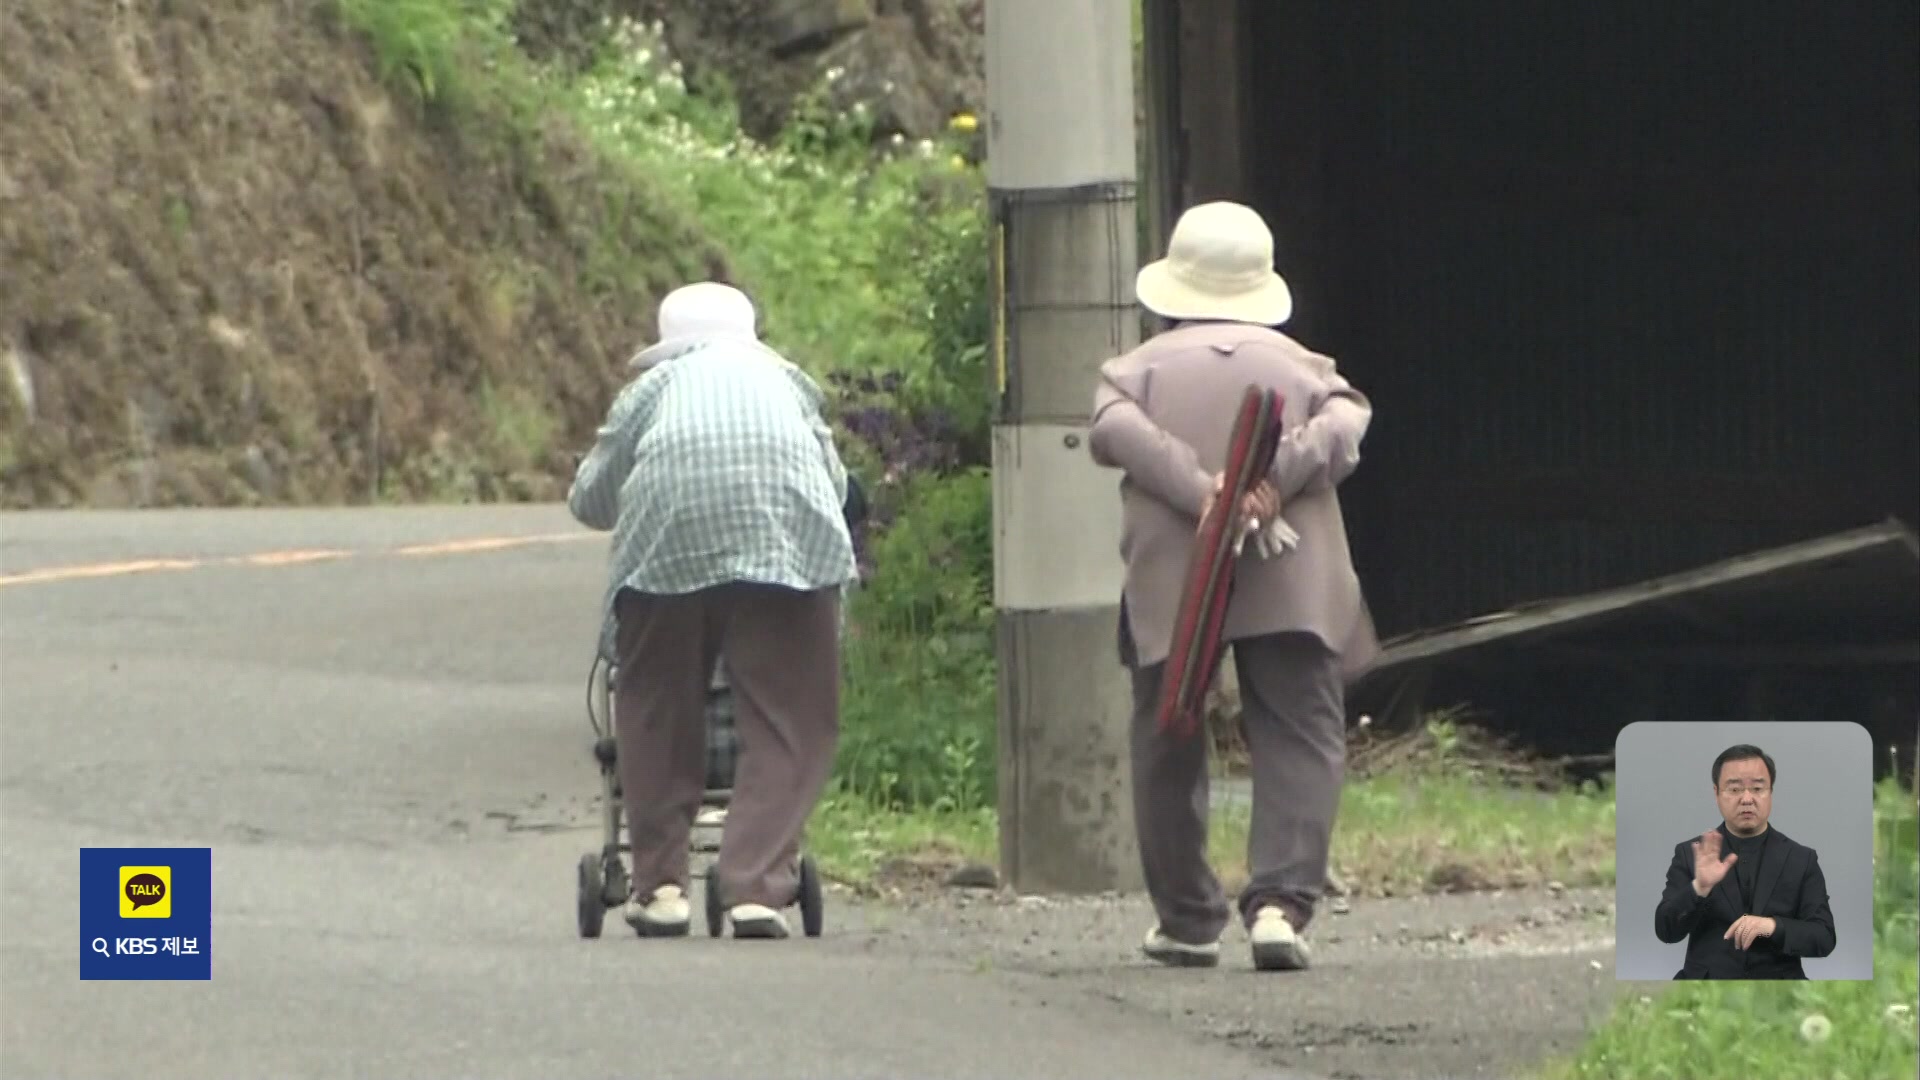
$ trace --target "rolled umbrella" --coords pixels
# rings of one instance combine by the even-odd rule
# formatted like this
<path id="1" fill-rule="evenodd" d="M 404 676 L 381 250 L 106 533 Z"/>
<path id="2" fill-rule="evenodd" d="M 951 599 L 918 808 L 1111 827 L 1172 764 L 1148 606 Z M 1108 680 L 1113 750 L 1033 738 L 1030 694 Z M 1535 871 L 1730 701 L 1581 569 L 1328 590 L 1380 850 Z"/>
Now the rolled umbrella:
<path id="1" fill-rule="evenodd" d="M 1158 708 L 1157 726 L 1163 732 L 1189 738 L 1200 729 L 1207 694 L 1217 675 L 1224 652 L 1223 632 L 1242 535 L 1238 507 L 1270 471 L 1280 438 L 1283 399 L 1279 392 L 1250 385 L 1245 392 L 1234 421 L 1224 472 L 1224 484 L 1201 523 L 1183 587 Z"/>

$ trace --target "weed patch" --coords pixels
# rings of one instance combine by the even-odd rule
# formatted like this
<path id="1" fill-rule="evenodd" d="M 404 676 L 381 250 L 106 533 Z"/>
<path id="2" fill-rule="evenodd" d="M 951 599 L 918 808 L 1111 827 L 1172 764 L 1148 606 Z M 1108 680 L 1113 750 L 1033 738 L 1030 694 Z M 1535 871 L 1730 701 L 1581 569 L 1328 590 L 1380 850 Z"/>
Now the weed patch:
<path id="1" fill-rule="evenodd" d="M 380 77 L 396 88 L 413 96 L 422 104 L 457 110 L 473 107 L 498 88 L 483 81 L 503 58 L 512 41 L 506 29 L 516 0 L 334 0 L 342 19 L 366 35 L 373 48 Z"/>
<path id="2" fill-rule="evenodd" d="M 1497 778 L 1521 766 L 1468 762 L 1457 747 L 1477 744 L 1475 737 L 1450 734 L 1450 721 L 1439 719 L 1420 738 L 1429 751 L 1397 754 L 1392 763 L 1348 779 L 1333 840 L 1333 868 L 1347 890 L 1358 895 L 1398 896 L 1532 886 L 1555 882 L 1571 887 L 1610 885 L 1614 879 L 1614 801 L 1610 784 L 1592 781 L 1544 789 Z M 844 750 L 841 785 L 816 816 L 810 831 L 833 856 L 830 865 L 851 884 L 865 884 L 884 865 L 918 864 L 948 868 L 963 862 L 992 862 L 997 833 L 990 789 L 981 793 L 973 777 L 986 773 L 986 764 L 948 752 L 950 727 L 978 714 L 992 715 L 990 654 L 976 675 L 985 697 L 958 716 L 941 714 L 937 703 L 913 703 L 912 688 L 928 677 L 912 667 L 911 639 L 902 639 L 897 683 L 883 698 L 900 703 L 898 717 L 861 719 L 877 734 L 873 744 Z M 1228 798 L 1210 816 L 1209 857 L 1229 891 L 1237 890 L 1247 877 L 1246 852 L 1249 808 L 1244 798 Z M 935 719 L 922 732 L 893 734 L 893 725 L 928 715 Z M 940 778 L 925 793 L 902 779 L 917 774 Z M 978 798 L 953 798 L 953 792 L 980 793 Z M 886 757 L 914 747 L 913 757 Z M 951 673 L 934 677 L 963 681 Z"/>
<path id="3" fill-rule="evenodd" d="M 817 807 L 808 827 L 808 849 L 827 878 L 865 891 L 884 879 L 921 878 L 924 885 L 941 885 L 949 868 L 966 863 L 992 864 L 998 843 L 992 809 L 896 811 L 879 808 L 872 799 L 841 790 L 829 794 Z"/>
<path id="4" fill-rule="evenodd" d="M 1364 733 L 1357 737 L 1349 758 L 1358 763 L 1344 786 L 1333 838 L 1332 869 L 1350 891 L 1360 895 L 1397 896 L 1523 887 L 1557 882 L 1570 887 L 1611 885 L 1614 880 L 1614 797 L 1609 783 L 1552 783 L 1541 767 L 1509 753 L 1471 728 L 1441 714 L 1415 732 L 1386 744 Z M 1244 881 L 1249 806 L 1241 800 L 1216 811 L 1210 837 L 1213 861 L 1228 881 Z"/>

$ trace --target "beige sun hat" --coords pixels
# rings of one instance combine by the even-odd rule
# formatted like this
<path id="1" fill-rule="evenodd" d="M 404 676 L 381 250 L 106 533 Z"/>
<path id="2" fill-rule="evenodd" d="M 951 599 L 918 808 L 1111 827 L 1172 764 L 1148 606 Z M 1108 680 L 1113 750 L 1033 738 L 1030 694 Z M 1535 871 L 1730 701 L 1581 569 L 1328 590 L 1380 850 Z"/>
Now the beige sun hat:
<path id="1" fill-rule="evenodd" d="M 1272 233 L 1257 211 L 1239 203 L 1218 201 L 1193 206 L 1180 216 L 1172 231 L 1166 257 L 1142 267 L 1136 278 L 1136 296 L 1145 308 L 1167 319 L 1233 321 L 1276 327 L 1290 319 L 1293 303 L 1289 286 L 1274 270 Z"/>

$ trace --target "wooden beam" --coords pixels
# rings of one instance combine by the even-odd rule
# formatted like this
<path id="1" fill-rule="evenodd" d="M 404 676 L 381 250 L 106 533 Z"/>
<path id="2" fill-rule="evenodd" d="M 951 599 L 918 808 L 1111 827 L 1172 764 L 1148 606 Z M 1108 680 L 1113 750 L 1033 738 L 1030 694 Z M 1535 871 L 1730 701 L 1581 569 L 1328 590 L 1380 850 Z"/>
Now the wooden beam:
<path id="1" fill-rule="evenodd" d="M 1913 530 L 1898 522 L 1887 522 L 1802 543 L 1767 550 L 1644 582 L 1489 615 L 1457 627 L 1414 634 L 1388 642 L 1373 670 L 1429 659 L 1625 611 L 1652 602 L 1715 585 L 1762 579 L 1794 567 L 1835 561 L 1891 545 L 1900 545 Z"/>

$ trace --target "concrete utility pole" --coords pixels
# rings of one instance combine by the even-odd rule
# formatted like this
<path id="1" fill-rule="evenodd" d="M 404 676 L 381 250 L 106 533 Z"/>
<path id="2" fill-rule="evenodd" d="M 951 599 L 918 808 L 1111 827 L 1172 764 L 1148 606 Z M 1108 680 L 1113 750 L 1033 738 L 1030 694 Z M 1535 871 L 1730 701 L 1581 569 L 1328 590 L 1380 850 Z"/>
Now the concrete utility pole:
<path id="1" fill-rule="evenodd" d="M 996 603 L 999 641 L 999 795 L 1001 864 L 1013 887 L 1029 892 L 1091 892 L 1138 887 L 1140 874 L 1129 792 L 1128 683 L 1114 645 L 1122 578 L 1117 549 L 1120 523 L 1116 476 L 1093 465 L 1085 442 L 1098 365 L 1137 344 L 1141 327 L 1132 293 L 1138 248 L 1131 18 L 1129 0 L 987 0 L 988 172 L 994 220 L 995 332 L 992 357 L 998 403 L 993 444 Z"/>

